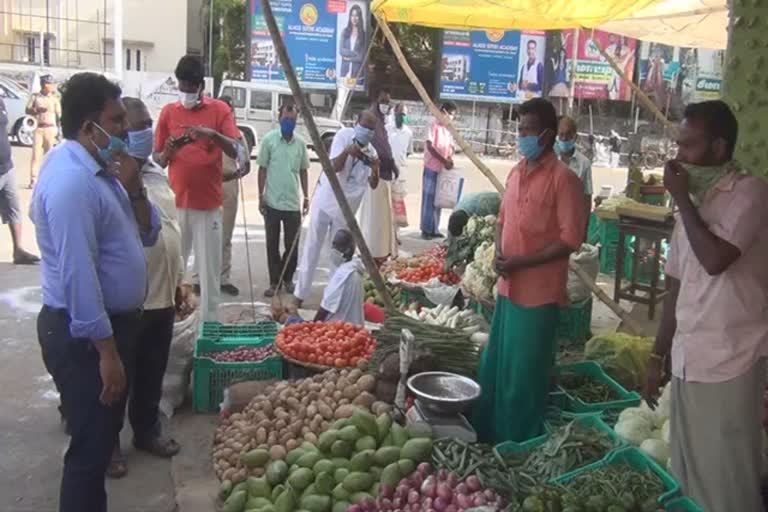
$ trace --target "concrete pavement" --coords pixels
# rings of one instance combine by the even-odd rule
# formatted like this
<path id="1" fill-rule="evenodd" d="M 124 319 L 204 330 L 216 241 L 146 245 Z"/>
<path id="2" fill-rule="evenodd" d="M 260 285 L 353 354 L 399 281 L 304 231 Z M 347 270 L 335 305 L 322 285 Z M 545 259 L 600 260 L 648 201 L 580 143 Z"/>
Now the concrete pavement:
<path id="1" fill-rule="evenodd" d="M 10 241 L 6 230 L 0 232 L 0 390 L 0 512 L 52 512 L 56 510 L 61 463 L 67 440 L 59 425 L 57 392 L 41 361 L 34 320 L 41 305 L 38 268 L 12 266 Z M 130 432 L 126 427 L 123 444 L 128 456 L 129 474 L 125 479 L 108 483 L 111 512 L 163 512 L 177 510 L 193 512 L 212 510 L 211 498 L 216 488 L 210 462 L 210 444 L 215 422 L 215 417 L 194 415 L 186 408 L 173 419 L 171 432 L 183 445 L 183 453 L 171 462 L 137 454 L 130 449 Z M 252 291 L 255 300 L 263 300 L 262 294 L 268 283 L 265 255 L 263 221 L 257 209 L 257 186 L 255 173 L 244 179 L 245 209 L 239 213 L 233 243 L 233 282 L 242 290 L 239 298 L 224 297 L 223 301 L 248 302 Z M 413 156 L 405 172 L 409 193 L 406 203 L 411 227 L 402 230 L 403 251 L 416 252 L 426 245 L 419 237 L 418 227 L 421 181 L 421 158 Z M 463 157 L 457 157 L 457 168 L 464 170 L 466 193 L 492 189 L 488 180 Z M 596 192 L 603 185 L 612 185 L 616 191 L 623 189 L 626 178 L 626 169 L 596 168 L 593 179 Z M 31 190 L 21 189 L 24 215 L 24 244 L 30 251 L 37 252 L 33 227 L 29 221 L 28 210 Z M 310 308 L 319 303 L 321 291 L 328 279 L 326 258 L 321 260 L 314 290 L 307 303 Z M 20 176 L 27 176 L 30 152 L 27 148 L 14 148 L 14 158 Z M 501 160 L 486 160 L 489 166 L 503 183 L 513 162 Z M 315 183 L 320 171 L 318 163 L 312 163 L 311 184 Z M 248 277 L 248 262 L 254 279 L 250 284 Z M 447 214 L 442 218 L 443 230 L 447 224 Z"/>

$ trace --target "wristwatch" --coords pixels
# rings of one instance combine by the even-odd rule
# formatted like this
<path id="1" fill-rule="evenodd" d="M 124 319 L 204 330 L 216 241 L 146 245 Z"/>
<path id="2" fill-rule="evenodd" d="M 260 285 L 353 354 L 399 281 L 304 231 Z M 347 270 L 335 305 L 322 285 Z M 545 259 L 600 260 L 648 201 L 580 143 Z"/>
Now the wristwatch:
<path id="1" fill-rule="evenodd" d="M 142 186 L 136 193 L 129 193 L 129 198 L 131 202 L 137 202 L 142 201 L 147 199 L 147 191 L 146 187 Z"/>

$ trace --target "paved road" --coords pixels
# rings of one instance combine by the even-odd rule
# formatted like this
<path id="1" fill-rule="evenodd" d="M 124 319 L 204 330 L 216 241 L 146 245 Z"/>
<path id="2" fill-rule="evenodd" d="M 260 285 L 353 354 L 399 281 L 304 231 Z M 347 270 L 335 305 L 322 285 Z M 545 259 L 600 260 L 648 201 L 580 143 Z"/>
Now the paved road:
<path id="1" fill-rule="evenodd" d="M 39 271 L 34 267 L 16 267 L 8 263 L 11 258 L 10 240 L 3 231 L 0 235 L 0 390 L 0 499 L 0 509 L 4 512 L 53 512 L 56 507 L 61 460 L 68 438 L 61 432 L 56 406 L 59 400 L 54 387 L 41 362 L 36 336 L 35 318 L 40 306 Z M 175 510 L 177 500 L 181 510 L 193 512 L 206 510 L 211 491 L 209 447 L 213 421 L 211 417 L 193 416 L 187 410 L 174 420 L 174 434 L 185 444 L 183 454 L 171 463 L 128 452 L 130 471 L 126 479 L 109 484 L 110 507 L 111 512 L 163 512 Z M 234 238 L 233 281 L 242 290 L 240 298 L 224 298 L 230 302 L 250 301 L 250 291 L 258 301 L 268 282 L 265 262 L 263 221 L 258 213 L 256 176 L 245 178 L 245 215 L 240 214 Z M 409 192 L 407 206 L 410 223 L 417 225 L 420 199 L 421 161 L 416 156 L 410 160 L 406 174 Z M 456 166 L 465 171 L 467 193 L 491 189 L 488 180 L 460 156 Z M 626 177 L 626 170 L 598 168 L 594 173 L 595 190 L 604 184 L 622 190 Z M 24 244 L 36 252 L 33 230 L 27 215 L 31 191 L 21 190 L 24 213 Z M 403 231 L 403 251 L 414 252 L 425 246 L 412 226 Z M 307 302 L 310 306 L 318 303 L 322 288 L 327 281 L 327 262 L 323 259 L 314 292 Z M 14 148 L 14 157 L 20 176 L 26 176 L 30 154 L 28 149 Z M 504 160 L 488 160 L 487 164 L 503 182 L 512 163 Z M 313 162 L 311 173 L 313 184 L 319 174 L 319 165 Z M 248 280 L 248 261 L 251 267 L 253 282 Z M 127 447 L 130 437 L 127 432 L 123 445 Z M 447 222 L 447 215 L 443 215 L 443 227 Z"/>

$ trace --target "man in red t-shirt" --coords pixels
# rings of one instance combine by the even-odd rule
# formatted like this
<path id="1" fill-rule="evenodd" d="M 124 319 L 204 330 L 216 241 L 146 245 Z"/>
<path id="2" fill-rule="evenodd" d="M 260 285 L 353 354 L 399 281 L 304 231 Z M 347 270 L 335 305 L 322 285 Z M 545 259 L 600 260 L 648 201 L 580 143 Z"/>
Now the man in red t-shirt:
<path id="1" fill-rule="evenodd" d="M 187 55 L 181 58 L 175 71 L 180 91 L 180 101 L 165 106 L 160 114 L 155 133 L 155 162 L 164 167 L 168 166 L 170 184 L 175 194 L 182 237 L 182 254 L 185 265 L 193 248 L 200 276 L 201 304 L 204 320 L 216 320 L 220 285 L 222 250 L 222 152 L 235 159 L 244 155 L 239 139 L 240 135 L 230 109 L 224 102 L 203 96 L 204 70 L 201 58 Z"/>

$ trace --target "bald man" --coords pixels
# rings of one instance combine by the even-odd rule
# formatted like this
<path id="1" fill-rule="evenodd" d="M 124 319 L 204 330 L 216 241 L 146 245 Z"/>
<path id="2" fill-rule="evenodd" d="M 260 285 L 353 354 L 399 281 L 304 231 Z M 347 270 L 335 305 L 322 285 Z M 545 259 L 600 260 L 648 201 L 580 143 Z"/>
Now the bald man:
<path id="1" fill-rule="evenodd" d="M 377 153 L 371 144 L 377 119 L 371 111 L 364 111 L 360 115 L 354 128 L 343 128 L 335 135 L 331 148 L 330 157 L 339 182 L 353 214 L 357 213 L 367 188 L 376 189 L 379 183 L 379 162 Z M 299 265 L 297 282 L 294 294 L 300 306 L 310 293 L 321 252 L 331 234 L 348 227 L 327 178 L 323 173 L 318 183 L 310 208 L 310 225 Z M 337 266 L 331 261 L 328 272 L 332 275 Z"/>
<path id="2" fill-rule="evenodd" d="M 591 211 L 592 204 L 591 199 L 593 191 L 592 184 L 592 176 L 591 161 L 582 153 L 576 148 L 577 128 L 576 120 L 567 116 L 563 116 L 559 121 L 558 132 L 558 136 L 554 147 L 559 159 L 569 167 L 580 179 L 584 186 L 584 200 L 586 212 L 588 217 Z"/>
<path id="3" fill-rule="evenodd" d="M 331 253 L 331 259 L 337 267 L 324 291 L 323 298 L 319 309 L 314 319 L 316 321 L 344 321 L 360 326 L 364 326 L 364 315 L 363 311 L 364 303 L 363 277 L 364 267 L 359 258 L 354 258 L 355 248 L 355 243 L 350 230 L 340 229 L 334 234 Z"/>

